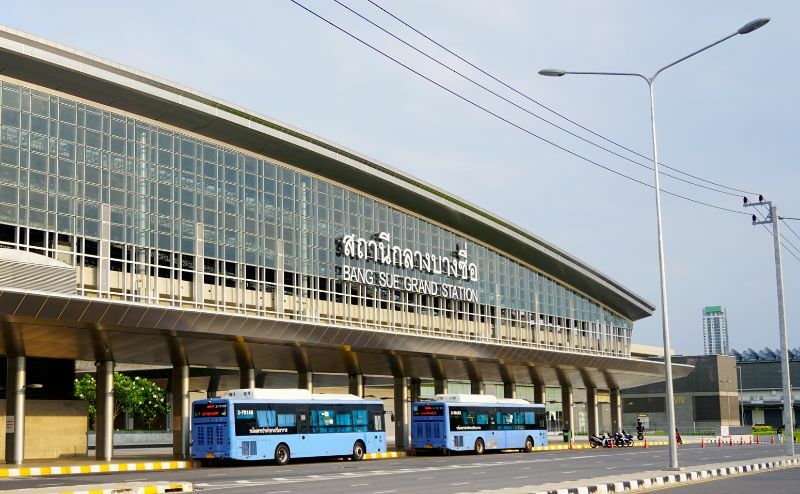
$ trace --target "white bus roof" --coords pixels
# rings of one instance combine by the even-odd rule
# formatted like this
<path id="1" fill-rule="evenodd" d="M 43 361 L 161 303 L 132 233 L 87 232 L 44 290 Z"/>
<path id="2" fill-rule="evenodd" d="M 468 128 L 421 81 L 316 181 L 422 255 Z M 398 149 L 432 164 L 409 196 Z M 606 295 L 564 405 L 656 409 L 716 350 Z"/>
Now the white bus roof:
<path id="1" fill-rule="evenodd" d="M 248 389 L 240 389 L 228 390 L 225 395 L 225 398 L 240 399 L 279 400 L 295 400 L 318 401 L 377 401 L 375 400 L 369 400 L 350 394 L 314 394 L 306 389 L 296 389 L 292 388 L 282 389 L 272 389 L 250 388 Z"/>
<path id="2" fill-rule="evenodd" d="M 432 401 L 436 401 L 448 403 L 469 403 L 492 404 L 510 404 L 531 405 L 531 403 L 523 399 L 517 399 L 499 398 L 493 395 L 465 394 L 440 394 L 434 396 Z"/>

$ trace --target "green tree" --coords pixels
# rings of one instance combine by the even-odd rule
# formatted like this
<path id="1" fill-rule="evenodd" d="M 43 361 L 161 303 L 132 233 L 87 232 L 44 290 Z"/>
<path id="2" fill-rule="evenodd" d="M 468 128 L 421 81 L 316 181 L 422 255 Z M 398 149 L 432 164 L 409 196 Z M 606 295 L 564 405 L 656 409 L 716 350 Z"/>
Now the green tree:
<path id="1" fill-rule="evenodd" d="M 159 417 L 168 414 L 171 408 L 167 400 L 165 391 L 148 379 L 136 376 L 133 380 L 132 385 L 132 409 L 129 411 L 135 419 L 146 424 L 149 430 L 152 426 L 152 422 Z"/>
<path id="2" fill-rule="evenodd" d="M 113 415 L 114 419 L 121 413 L 126 413 L 151 427 L 153 421 L 160 416 L 167 414 L 170 410 L 170 406 L 166 399 L 166 393 L 154 383 L 148 379 L 139 377 L 131 378 L 126 375 L 114 372 L 114 408 Z M 75 386 L 74 393 L 77 398 L 87 401 L 89 414 L 92 420 L 96 420 L 96 380 L 92 375 L 86 374 L 75 380 Z"/>

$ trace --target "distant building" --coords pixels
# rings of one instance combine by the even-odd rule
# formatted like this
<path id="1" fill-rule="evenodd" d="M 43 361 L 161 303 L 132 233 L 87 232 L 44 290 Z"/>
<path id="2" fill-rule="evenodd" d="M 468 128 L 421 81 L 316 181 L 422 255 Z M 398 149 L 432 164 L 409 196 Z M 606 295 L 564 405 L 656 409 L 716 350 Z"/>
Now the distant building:
<path id="1" fill-rule="evenodd" d="M 703 321 L 704 351 L 705 355 L 728 355 L 729 349 L 727 323 L 727 316 L 725 308 L 721 306 L 708 306 L 703 308 Z"/>
<path id="2" fill-rule="evenodd" d="M 732 349 L 731 354 L 736 358 L 739 375 L 741 412 L 744 425 L 757 425 L 762 424 L 776 426 L 783 424 L 782 412 L 783 408 L 783 398 L 780 351 L 768 348 L 758 351 L 749 348 L 741 352 Z M 790 373 L 790 382 L 792 386 L 793 404 L 795 423 L 800 415 L 800 348 L 788 349 Z"/>
<path id="3" fill-rule="evenodd" d="M 672 363 L 691 365 L 695 368 L 688 376 L 673 379 L 675 406 L 675 425 L 681 432 L 696 431 L 713 431 L 719 434 L 721 426 L 740 426 L 739 400 L 736 361 L 732 356 L 714 355 L 702 355 L 700 356 L 672 356 Z M 635 430 L 637 420 L 641 420 L 649 432 L 666 431 L 665 396 L 665 383 L 661 382 L 622 390 L 623 428 L 627 430 Z"/>

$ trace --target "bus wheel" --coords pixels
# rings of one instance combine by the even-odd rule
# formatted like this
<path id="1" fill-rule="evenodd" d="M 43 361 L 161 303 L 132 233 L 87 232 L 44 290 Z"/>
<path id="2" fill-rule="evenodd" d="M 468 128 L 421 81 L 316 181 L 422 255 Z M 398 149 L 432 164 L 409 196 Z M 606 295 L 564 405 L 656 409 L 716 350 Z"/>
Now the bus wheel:
<path id="1" fill-rule="evenodd" d="M 284 444 L 279 444 L 275 451 L 275 460 L 278 465 L 282 466 L 288 464 L 290 457 L 290 452 L 288 447 Z"/>
<path id="2" fill-rule="evenodd" d="M 353 447 L 352 460 L 356 461 L 360 461 L 364 459 L 365 455 L 365 447 L 363 441 L 357 441 Z"/>
<path id="3" fill-rule="evenodd" d="M 484 441 L 481 438 L 477 439 L 475 443 L 474 450 L 476 455 L 481 455 L 484 453 L 485 449 Z"/>
<path id="4" fill-rule="evenodd" d="M 532 439 L 529 435 L 526 439 L 525 443 L 524 450 L 527 454 L 533 451 L 534 444 Z"/>

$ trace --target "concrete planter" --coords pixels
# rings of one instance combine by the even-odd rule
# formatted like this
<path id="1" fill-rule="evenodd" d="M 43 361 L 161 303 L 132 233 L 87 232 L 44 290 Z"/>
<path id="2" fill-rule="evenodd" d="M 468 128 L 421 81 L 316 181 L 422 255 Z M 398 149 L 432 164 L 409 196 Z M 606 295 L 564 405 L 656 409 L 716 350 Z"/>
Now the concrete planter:
<path id="1" fill-rule="evenodd" d="M 140 431 L 114 431 L 113 446 L 116 448 L 129 448 L 164 447 L 172 446 L 172 432 L 168 431 L 154 431 L 150 432 Z M 96 437 L 95 432 L 91 431 L 87 434 L 88 448 L 93 449 L 96 445 Z"/>

